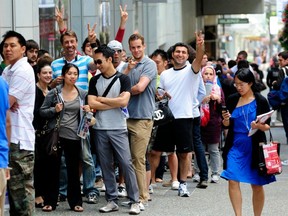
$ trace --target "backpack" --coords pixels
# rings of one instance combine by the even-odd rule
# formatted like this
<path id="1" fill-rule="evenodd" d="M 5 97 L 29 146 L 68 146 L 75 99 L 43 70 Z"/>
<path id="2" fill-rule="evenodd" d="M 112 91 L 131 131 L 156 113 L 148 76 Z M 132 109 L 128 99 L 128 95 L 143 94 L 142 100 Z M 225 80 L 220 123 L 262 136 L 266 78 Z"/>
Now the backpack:
<path id="1" fill-rule="evenodd" d="M 287 103 L 288 101 L 288 77 L 286 76 L 282 82 L 280 89 L 281 90 L 271 90 L 268 94 L 267 96 L 269 103 L 274 110 L 278 109 L 283 104 Z"/>

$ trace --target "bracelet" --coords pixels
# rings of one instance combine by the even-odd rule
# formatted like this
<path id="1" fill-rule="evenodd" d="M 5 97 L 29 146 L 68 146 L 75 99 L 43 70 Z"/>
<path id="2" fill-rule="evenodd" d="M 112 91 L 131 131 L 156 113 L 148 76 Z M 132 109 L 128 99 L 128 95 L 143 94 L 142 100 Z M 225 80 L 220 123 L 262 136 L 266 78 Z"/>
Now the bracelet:
<path id="1" fill-rule="evenodd" d="M 65 27 L 63 30 L 58 29 L 60 30 L 59 31 L 61 35 L 65 33 L 67 30 Z"/>

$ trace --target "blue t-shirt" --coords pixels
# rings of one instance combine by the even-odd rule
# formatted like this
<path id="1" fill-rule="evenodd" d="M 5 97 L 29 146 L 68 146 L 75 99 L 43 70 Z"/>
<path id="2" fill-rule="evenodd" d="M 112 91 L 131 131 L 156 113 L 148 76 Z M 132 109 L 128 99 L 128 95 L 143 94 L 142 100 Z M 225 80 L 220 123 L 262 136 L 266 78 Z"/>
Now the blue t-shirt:
<path id="1" fill-rule="evenodd" d="M 0 76 L 0 99 L 1 103 L 0 110 L 0 168 L 7 168 L 8 166 L 8 154 L 9 150 L 8 146 L 8 142 L 6 134 L 6 113 L 9 108 L 9 101 L 8 97 L 9 91 L 8 85 L 4 79 Z"/>
<path id="2" fill-rule="evenodd" d="M 70 62 L 67 62 L 64 58 L 60 58 L 53 61 L 51 65 L 53 72 L 53 79 L 58 78 L 56 77 L 61 76 L 63 66 L 67 63 L 71 63 L 79 67 L 79 76 L 76 82 L 76 86 L 84 90 L 88 91 L 88 77 L 89 65 L 93 60 L 91 57 L 87 56 L 83 56 L 77 55 L 77 57 L 75 57 L 75 59 Z"/>

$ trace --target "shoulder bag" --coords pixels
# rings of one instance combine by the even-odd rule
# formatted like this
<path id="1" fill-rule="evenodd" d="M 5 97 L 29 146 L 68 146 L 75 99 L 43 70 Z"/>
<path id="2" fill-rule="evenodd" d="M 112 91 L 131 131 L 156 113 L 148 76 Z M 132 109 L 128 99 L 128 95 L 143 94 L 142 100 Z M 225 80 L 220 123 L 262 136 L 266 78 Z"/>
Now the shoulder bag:
<path id="1" fill-rule="evenodd" d="M 264 176 L 268 175 L 272 175 L 281 174 L 282 170 L 282 167 L 280 157 L 280 143 L 277 141 L 272 141 L 273 139 L 271 131 L 269 129 L 270 137 L 270 142 L 263 142 L 259 143 L 259 161 L 258 165 L 259 169 L 259 174 Z"/>

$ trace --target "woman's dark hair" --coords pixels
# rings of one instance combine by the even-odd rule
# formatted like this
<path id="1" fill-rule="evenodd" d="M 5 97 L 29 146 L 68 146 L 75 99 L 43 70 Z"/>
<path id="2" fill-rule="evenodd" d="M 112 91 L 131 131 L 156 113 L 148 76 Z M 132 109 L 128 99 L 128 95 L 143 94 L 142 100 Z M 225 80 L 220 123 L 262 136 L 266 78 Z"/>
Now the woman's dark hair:
<path id="1" fill-rule="evenodd" d="M 76 68 L 78 77 L 79 77 L 79 70 L 78 66 L 75 65 L 71 63 L 68 63 L 63 66 L 61 75 L 64 77 L 65 75 L 69 70 L 69 69 L 73 67 Z M 64 82 L 64 78 L 63 81 L 63 87 L 65 83 Z"/>
<path id="2" fill-rule="evenodd" d="M 86 45 L 89 41 L 87 36 L 82 44 L 81 48 L 83 52 L 84 53 L 85 53 L 86 55 L 85 50 Z M 96 42 L 98 48 L 101 44 L 99 39 L 97 37 Z"/>
<path id="3" fill-rule="evenodd" d="M 257 87 L 254 75 L 250 70 L 249 68 L 242 68 L 238 70 L 235 74 L 235 79 L 236 77 L 243 82 L 248 83 L 252 83 L 252 84 L 251 88 L 253 92 L 259 92 L 259 89 Z"/>
<path id="4" fill-rule="evenodd" d="M 37 74 L 40 73 L 42 68 L 46 66 L 50 66 L 51 68 L 51 64 L 53 60 L 52 57 L 48 56 L 44 56 L 46 57 L 43 57 L 40 59 L 39 60 L 37 63 L 37 71 L 36 69 Z"/>

